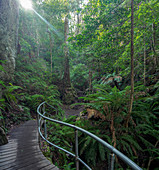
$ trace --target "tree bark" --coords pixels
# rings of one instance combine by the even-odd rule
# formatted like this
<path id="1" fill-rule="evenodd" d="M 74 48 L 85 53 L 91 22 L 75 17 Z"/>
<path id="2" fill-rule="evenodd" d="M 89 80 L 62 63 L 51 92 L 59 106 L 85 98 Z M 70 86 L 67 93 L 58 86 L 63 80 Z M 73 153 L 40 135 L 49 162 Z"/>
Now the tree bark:
<path id="1" fill-rule="evenodd" d="M 77 15 L 77 22 L 76 35 L 80 34 L 79 33 L 79 29 L 80 19 L 80 15 L 78 10 Z M 80 8 L 80 4 L 79 0 L 77 0 L 77 7 Z"/>
<path id="2" fill-rule="evenodd" d="M 53 44 L 52 43 L 51 32 L 49 32 L 50 45 L 50 52 L 51 64 L 51 74 L 52 72 L 52 66 L 53 62 L 52 57 L 53 57 L 52 54 L 52 50 Z"/>
<path id="3" fill-rule="evenodd" d="M 41 56 L 40 55 L 40 48 L 39 37 L 39 33 L 37 27 L 36 29 L 36 37 L 37 49 L 37 57 Z"/>
<path id="4" fill-rule="evenodd" d="M 152 27 L 152 47 L 154 55 L 154 62 L 155 68 L 157 68 L 159 64 L 158 57 L 156 53 L 156 48 L 155 50 L 156 44 L 156 39 L 155 35 L 156 35 L 155 29 L 155 25 L 153 22 Z"/>
<path id="5" fill-rule="evenodd" d="M 115 133 L 116 133 L 114 125 L 114 114 L 112 110 L 111 113 L 111 124 L 110 128 L 112 135 L 112 142 L 114 149 L 116 146 L 116 137 Z"/>
<path id="6" fill-rule="evenodd" d="M 89 94 L 91 94 L 93 90 L 92 83 L 92 71 L 90 69 L 89 74 Z"/>
<path id="7" fill-rule="evenodd" d="M 134 98 L 134 0 L 131 0 L 131 86 L 130 101 L 129 110 L 128 115 L 126 119 L 126 125 L 125 123 L 126 128 L 128 128 L 128 124 L 132 113 L 132 110 Z"/>
<path id="8" fill-rule="evenodd" d="M 146 50 L 145 39 L 145 35 L 144 37 L 144 85 L 146 85 Z"/>
<path id="9" fill-rule="evenodd" d="M 64 78 L 63 76 L 65 86 L 67 87 L 71 87 L 70 74 L 69 64 L 68 51 L 68 44 L 67 40 L 69 31 L 69 21 L 67 15 L 65 18 L 64 32 L 65 36 L 65 40 L 64 55 L 64 62 L 65 60 L 64 67 Z"/>

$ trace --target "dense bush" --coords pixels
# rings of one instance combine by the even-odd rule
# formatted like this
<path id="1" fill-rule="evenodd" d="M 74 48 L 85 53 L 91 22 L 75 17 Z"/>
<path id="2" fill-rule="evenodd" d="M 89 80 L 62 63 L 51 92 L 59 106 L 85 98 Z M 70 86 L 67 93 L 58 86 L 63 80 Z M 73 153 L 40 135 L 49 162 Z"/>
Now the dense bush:
<path id="1" fill-rule="evenodd" d="M 145 92 L 145 86 L 140 85 L 136 86 L 135 101 L 133 107 L 133 111 L 132 116 L 130 120 L 128 128 L 125 127 L 126 116 L 128 112 L 128 104 L 130 89 L 130 87 L 125 88 L 123 91 L 120 91 L 115 87 L 111 89 L 107 86 L 101 85 L 97 87 L 97 92 L 82 98 L 88 102 L 83 103 L 87 108 L 91 108 L 98 111 L 99 113 L 103 115 L 103 120 L 96 116 L 96 119 L 87 120 L 81 117 L 77 119 L 75 117 L 71 117 L 68 119 L 61 119 L 65 122 L 71 123 L 81 127 L 95 134 L 115 147 L 135 162 L 140 166 L 147 169 L 153 169 L 157 168 L 156 161 L 158 160 L 159 152 L 158 150 L 159 132 L 158 115 L 159 111 L 158 105 L 159 97 L 157 91 L 155 97 L 151 97 L 148 93 Z M 81 158 L 85 161 L 93 168 L 106 167 L 108 160 L 109 155 L 107 149 L 104 149 L 103 146 L 88 136 L 83 134 L 79 131 L 79 154 Z M 53 124 L 55 125 L 50 125 L 49 131 L 50 133 L 49 137 L 50 141 L 59 145 L 70 151 L 74 152 L 75 149 L 74 132 L 72 129 L 64 126 Z M 52 147 L 51 152 L 53 156 L 53 160 L 57 160 L 58 157 L 60 166 L 70 163 L 75 161 L 69 156 L 65 155 L 65 153 L 56 149 Z M 115 167 L 118 169 L 127 167 L 123 162 L 116 158 L 116 163 Z M 74 164 L 71 165 L 74 167 Z"/>

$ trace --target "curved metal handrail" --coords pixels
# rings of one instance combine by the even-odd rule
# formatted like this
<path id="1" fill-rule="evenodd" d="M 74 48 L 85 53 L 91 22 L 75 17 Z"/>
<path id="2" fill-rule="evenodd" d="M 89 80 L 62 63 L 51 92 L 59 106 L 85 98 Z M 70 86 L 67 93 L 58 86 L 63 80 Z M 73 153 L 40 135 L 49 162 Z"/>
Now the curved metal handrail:
<path id="1" fill-rule="evenodd" d="M 47 104 L 48 103 L 44 102 L 40 104 L 37 109 L 38 117 L 38 131 L 40 135 L 46 142 L 55 147 L 71 155 L 71 156 L 75 157 L 76 161 L 76 170 L 79 170 L 79 161 L 86 167 L 91 170 L 91 168 L 84 162 L 79 158 L 78 153 L 78 131 L 80 131 L 88 135 L 99 142 L 100 143 L 104 146 L 109 150 L 110 150 L 112 154 L 111 161 L 109 167 L 109 169 L 113 170 L 114 168 L 114 154 L 116 155 L 128 165 L 133 169 L 136 170 L 142 170 L 142 168 L 141 168 L 135 163 L 122 153 L 112 146 L 106 142 L 95 135 L 81 128 L 71 124 L 54 119 L 50 118 L 44 115 L 46 114 L 45 109 L 44 103 L 45 104 Z M 46 120 L 56 123 L 73 128 L 74 130 L 75 128 L 75 154 L 72 153 L 54 144 L 47 140 Z M 41 131 L 41 123 L 42 117 L 45 121 L 44 127 L 45 131 L 45 135 L 44 137 Z M 40 111 L 40 110 L 43 105 L 43 115 Z M 50 106 L 56 111 L 56 109 L 54 107 L 48 104 Z"/>

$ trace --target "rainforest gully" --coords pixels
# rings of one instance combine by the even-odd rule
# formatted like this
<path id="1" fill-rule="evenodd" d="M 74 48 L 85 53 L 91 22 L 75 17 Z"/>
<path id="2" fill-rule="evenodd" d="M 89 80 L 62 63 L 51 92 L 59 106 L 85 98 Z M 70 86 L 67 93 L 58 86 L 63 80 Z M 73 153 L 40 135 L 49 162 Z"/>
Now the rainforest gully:
<path id="1" fill-rule="evenodd" d="M 44 101 L 58 110 L 58 114 L 50 107 L 45 107 L 46 111 L 51 118 L 75 125 L 84 129 L 94 134 L 108 143 L 121 152 L 134 162 L 144 170 L 159 170 L 159 163 L 159 65 L 159 0 L 87 0 L 0 0 L 0 146 L 8 143 L 9 135 L 11 130 L 29 120 L 37 120 L 37 107 Z M 107 165 L 109 161 L 110 155 L 106 148 L 88 135 L 78 132 L 78 139 L 79 145 L 78 147 L 79 157 L 85 162 L 94 170 L 99 170 L 108 169 Z M 69 127 L 53 123 L 47 121 L 47 139 L 51 142 L 56 144 L 71 152 L 75 151 L 75 131 Z M 74 158 L 67 154 L 50 145 L 45 141 L 41 140 L 41 149 L 45 157 L 60 169 L 68 170 L 77 168 Z M 115 155 L 114 162 L 114 169 L 121 170 L 131 169 Z M 80 163 L 78 168 L 81 170 L 87 169 Z"/>

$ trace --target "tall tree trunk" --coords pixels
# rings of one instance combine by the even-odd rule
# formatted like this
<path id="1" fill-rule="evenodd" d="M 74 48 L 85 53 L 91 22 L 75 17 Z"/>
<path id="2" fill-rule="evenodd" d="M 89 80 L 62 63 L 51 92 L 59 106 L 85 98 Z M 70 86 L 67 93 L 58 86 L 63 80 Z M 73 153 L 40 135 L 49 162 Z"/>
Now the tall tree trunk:
<path id="1" fill-rule="evenodd" d="M 80 19 L 80 15 L 78 10 L 77 15 L 77 21 L 76 34 L 77 36 L 79 33 L 79 29 Z M 77 7 L 80 8 L 80 4 L 79 0 L 77 0 Z"/>
<path id="2" fill-rule="evenodd" d="M 51 36 L 51 32 L 49 30 L 49 34 L 50 44 L 50 53 L 51 65 L 51 74 L 52 72 L 52 66 L 53 62 L 52 55 L 52 49 L 53 45 Z"/>
<path id="3" fill-rule="evenodd" d="M 66 87 L 71 87 L 70 74 L 69 65 L 68 50 L 68 44 L 67 40 L 69 31 L 69 21 L 67 15 L 65 18 L 64 32 L 65 36 L 65 40 L 64 55 L 64 62 L 65 60 L 64 67 L 64 76 L 63 80 L 64 78 L 64 83 Z"/>
<path id="4" fill-rule="evenodd" d="M 116 137 L 115 133 L 116 133 L 114 125 L 114 114 L 112 110 L 111 113 L 111 124 L 110 128 L 112 135 L 112 142 L 114 149 L 116 146 Z"/>
<path id="5" fill-rule="evenodd" d="M 39 34 L 37 28 L 36 30 L 36 34 L 37 38 L 36 36 L 37 42 L 37 57 L 41 56 L 40 55 L 40 49 L 39 38 Z"/>
<path id="6" fill-rule="evenodd" d="M 92 83 L 92 71 L 90 69 L 89 74 L 89 94 L 91 94 L 93 90 Z"/>
<path id="7" fill-rule="evenodd" d="M 155 35 L 156 35 L 155 29 L 155 25 L 153 22 L 152 27 L 152 48 L 154 55 L 154 62 L 155 68 L 157 68 L 159 64 L 158 57 L 156 53 L 156 48 L 155 50 L 156 44 L 156 39 Z"/>
<path id="8" fill-rule="evenodd" d="M 37 50 L 37 57 L 41 56 L 40 55 L 40 47 L 39 38 L 39 34 L 37 26 L 36 27 L 36 36 Z M 35 20 L 34 18 L 34 22 L 37 22 Z"/>
<path id="9" fill-rule="evenodd" d="M 64 62 L 65 60 L 64 66 L 64 70 L 63 85 L 64 86 L 63 89 L 64 90 L 63 97 L 63 102 L 66 104 L 72 104 L 75 100 L 76 96 L 76 92 L 75 92 L 74 88 L 71 87 L 70 74 L 69 63 L 68 48 L 68 43 L 67 38 L 68 40 L 69 27 L 69 23 L 68 16 L 66 16 L 65 19 L 65 25 L 64 29 L 65 37 L 64 55 Z"/>
<path id="10" fill-rule="evenodd" d="M 128 128 L 128 124 L 132 113 L 132 110 L 134 98 L 134 0 L 131 0 L 131 86 L 130 101 L 129 110 L 128 115 L 126 119 L 126 125 L 125 123 L 126 128 Z"/>
<path id="11" fill-rule="evenodd" d="M 145 34 L 144 37 L 144 77 L 143 75 L 144 79 L 144 85 L 146 85 L 146 51 L 145 38 Z"/>

